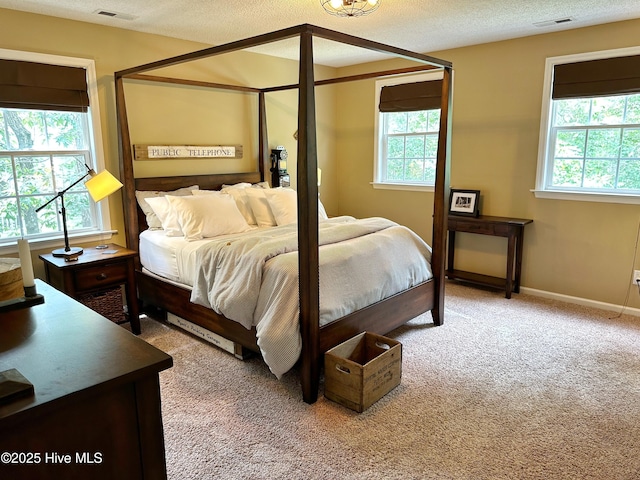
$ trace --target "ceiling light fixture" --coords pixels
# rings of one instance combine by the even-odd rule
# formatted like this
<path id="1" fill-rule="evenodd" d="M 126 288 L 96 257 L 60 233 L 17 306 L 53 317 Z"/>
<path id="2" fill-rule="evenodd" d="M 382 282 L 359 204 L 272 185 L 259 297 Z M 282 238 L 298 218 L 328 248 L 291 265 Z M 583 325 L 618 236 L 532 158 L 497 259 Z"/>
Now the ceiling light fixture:
<path id="1" fill-rule="evenodd" d="M 320 0 L 320 2 L 325 11 L 332 15 L 342 17 L 357 17 L 367 15 L 375 11 L 380 5 L 382 0 Z"/>

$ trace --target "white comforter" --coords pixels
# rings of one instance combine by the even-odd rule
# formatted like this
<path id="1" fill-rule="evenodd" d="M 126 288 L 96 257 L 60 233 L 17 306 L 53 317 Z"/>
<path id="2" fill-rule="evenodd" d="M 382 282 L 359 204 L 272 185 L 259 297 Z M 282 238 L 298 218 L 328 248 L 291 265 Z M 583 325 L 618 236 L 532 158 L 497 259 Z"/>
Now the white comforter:
<path id="1" fill-rule="evenodd" d="M 259 230 L 206 243 L 196 251 L 197 271 L 194 280 L 191 301 L 208 307 L 248 328 L 256 325 L 258 346 L 270 370 L 279 378 L 295 364 L 301 352 L 299 324 L 297 225 L 293 224 L 264 230 Z M 386 219 L 376 218 L 357 220 L 352 217 L 336 217 L 319 224 L 320 261 L 320 324 L 322 325 L 431 278 L 430 262 L 431 252 L 429 246 L 410 230 Z"/>

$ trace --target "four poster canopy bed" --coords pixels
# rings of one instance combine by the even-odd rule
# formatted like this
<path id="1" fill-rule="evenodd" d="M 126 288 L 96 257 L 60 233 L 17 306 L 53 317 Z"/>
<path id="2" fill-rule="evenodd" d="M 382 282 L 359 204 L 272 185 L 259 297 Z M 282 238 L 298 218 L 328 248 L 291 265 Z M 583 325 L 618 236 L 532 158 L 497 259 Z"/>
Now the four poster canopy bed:
<path id="1" fill-rule="evenodd" d="M 247 296 L 252 296 L 260 309 L 275 318 L 286 316 L 280 308 L 291 311 L 296 324 L 293 330 L 299 344 L 293 351 L 293 362 L 298 361 L 304 402 L 313 403 L 317 398 L 324 351 L 363 331 L 385 334 L 424 312 L 431 310 L 435 326 L 443 324 L 446 220 L 446 202 L 449 192 L 449 160 L 452 65 L 447 61 L 306 24 L 116 72 L 115 81 L 121 174 L 123 183 L 127 247 L 140 252 L 142 262 L 137 271 L 138 295 L 143 304 L 152 305 L 249 350 L 261 353 L 276 376 L 284 373 L 269 362 L 259 338 L 264 321 L 251 322 L 252 303 L 248 314 L 241 311 Z M 318 199 L 315 86 L 332 84 L 434 69 L 443 71 L 441 113 L 434 199 L 432 244 L 430 249 L 410 230 L 383 219 L 323 218 Z M 200 235 L 188 244 L 185 262 L 195 266 L 189 280 L 163 275 L 162 268 L 149 267 L 158 256 L 155 250 L 145 251 L 145 244 L 154 243 L 153 236 L 164 236 L 155 243 L 157 248 L 175 248 L 163 234 L 153 230 L 136 197 L 145 192 L 167 192 L 168 203 L 187 208 L 190 201 L 178 195 L 182 192 L 198 189 L 214 196 L 225 184 L 253 194 L 254 186 L 269 179 L 270 164 L 267 133 L 265 95 L 271 92 L 298 89 L 297 191 L 294 202 L 297 209 L 297 222 L 285 221 L 284 225 L 266 229 L 266 238 L 259 227 L 247 233 L 254 245 L 264 248 L 282 237 L 286 245 L 274 247 L 283 255 L 260 252 L 257 262 L 261 268 L 248 267 L 252 280 L 243 280 L 244 288 L 231 285 L 235 266 L 248 262 L 250 248 L 237 241 L 244 233 L 220 237 L 223 241 L 209 242 Z M 134 154 L 126 107 L 124 83 L 129 79 L 247 92 L 258 96 L 258 158 L 255 172 L 147 178 L 134 178 Z M 295 37 L 300 39 L 299 78 L 297 85 L 257 88 L 147 75 L 149 71 Z M 415 67 L 316 81 L 314 77 L 313 36 L 392 55 L 417 62 Z M 344 310 L 338 301 L 327 318 L 319 299 L 330 297 L 323 289 L 340 277 L 345 284 L 338 284 L 338 289 L 347 289 L 373 275 L 370 261 L 383 277 L 372 277 L 374 283 L 386 283 L 384 262 L 363 254 L 359 264 L 348 262 L 366 250 L 361 241 L 381 250 L 396 252 L 389 263 L 399 264 L 401 282 L 375 300 L 365 297 Z M 286 289 L 276 293 L 260 287 L 260 282 L 281 284 L 275 265 L 294 272 L 295 281 L 283 280 Z M 340 272 L 325 275 L 325 264 L 330 259 L 344 268 Z M 207 281 L 216 276 L 217 292 L 211 295 Z M 276 297 L 285 297 L 285 306 L 274 307 Z M 232 304 L 233 297 L 242 297 L 241 306 Z M 289 349 L 276 341 L 276 351 Z M 216 261 L 212 268 L 201 265 L 208 261 Z M 226 264 L 231 265 L 222 276 L 220 268 Z M 424 261 L 418 266 L 411 262 L 418 257 Z M 346 255 L 338 248 L 338 244 L 347 246 Z M 349 278 L 352 269 L 359 277 Z M 214 246 L 195 248 L 201 243 Z M 369 262 L 369 270 L 359 267 Z M 221 193 L 215 201 L 224 202 Z M 327 275 L 333 280 L 323 283 Z"/>

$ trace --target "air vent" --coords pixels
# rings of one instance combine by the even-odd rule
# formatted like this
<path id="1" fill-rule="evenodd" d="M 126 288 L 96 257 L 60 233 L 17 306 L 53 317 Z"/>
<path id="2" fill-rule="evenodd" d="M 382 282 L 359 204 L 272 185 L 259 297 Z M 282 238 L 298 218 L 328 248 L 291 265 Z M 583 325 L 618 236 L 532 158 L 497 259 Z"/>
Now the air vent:
<path id="1" fill-rule="evenodd" d="M 103 16 L 125 20 L 133 20 L 137 18 L 137 16 L 117 12 L 109 11 L 99 9 L 92 12 L 94 13 Z"/>
<path id="2" fill-rule="evenodd" d="M 533 23 L 534 26 L 539 27 L 545 27 L 564 24 L 572 22 L 576 21 L 575 20 L 575 18 L 571 17 L 568 17 L 564 18 L 545 21 L 537 22 Z"/>

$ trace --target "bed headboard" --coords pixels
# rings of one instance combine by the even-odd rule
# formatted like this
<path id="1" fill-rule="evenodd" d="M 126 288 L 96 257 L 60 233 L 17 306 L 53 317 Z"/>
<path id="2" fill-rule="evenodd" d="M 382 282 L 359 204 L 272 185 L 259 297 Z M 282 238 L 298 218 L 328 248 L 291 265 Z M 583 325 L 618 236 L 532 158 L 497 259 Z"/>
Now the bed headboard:
<path id="1" fill-rule="evenodd" d="M 170 191 L 194 185 L 198 185 L 200 189 L 207 190 L 219 190 L 224 184 L 228 185 L 242 182 L 257 183 L 261 181 L 261 176 L 260 172 L 246 172 L 242 173 L 233 173 L 183 176 L 161 177 L 152 177 L 134 178 L 135 191 Z M 148 228 L 146 221 L 146 216 L 137 204 L 137 218 L 134 224 L 137 225 L 137 231 L 130 238 L 135 238 L 135 244 L 129 245 L 130 249 L 138 250 L 138 237 L 140 233 Z"/>

